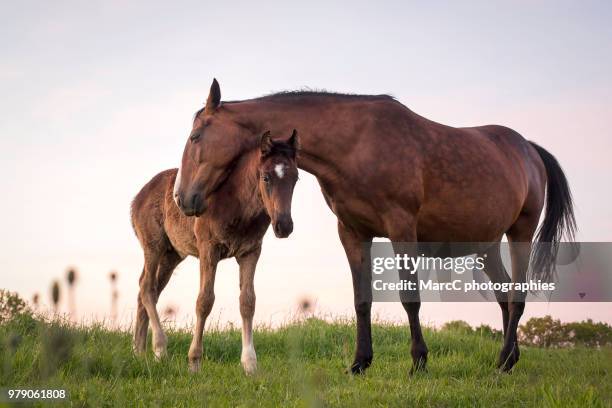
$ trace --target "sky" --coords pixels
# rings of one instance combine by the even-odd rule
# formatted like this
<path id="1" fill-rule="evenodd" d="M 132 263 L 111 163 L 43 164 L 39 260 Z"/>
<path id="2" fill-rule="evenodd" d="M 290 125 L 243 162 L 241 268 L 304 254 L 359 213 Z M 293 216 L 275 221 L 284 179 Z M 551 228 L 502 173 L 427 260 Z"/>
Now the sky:
<path id="1" fill-rule="evenodd" d="M 44 2 L 23 1 L 0 4 L 0 170 L 6 176 L 1 179 L 0 287 L 20 292 L 27 299 L 37 292 L 47 304 L 52 279 L 64 279 L 66 268 L 73 266 L 79 270 L 76 302 L 80 318 L 107 318 L 110 308 L 111 289 L 108 277 L 110 270 L 118 271 L 119 316 L 129 322 L 134 311 L 143 256 L 129 221 L 129 204 L 137 192 L 156 173 L 179 164 L 194 112 L 202 107 L 213 77 L 220 81 L 223 100 L 245 99 L 276 91 L 308 87 L 354 93 L 390 93 L 416 113 L 455 127 L 496 123 L 508 126 L 552 152 L 563 165 L 575 198 L 580 241 L 612 241 L 610 122 L 612 115 L 612 5 L 608 2 L 541 1 L 537 2 L 287 2 L 124 2 L 120 1 Z M 257 306 L 256 323 L 277 323 L 291 317 L 301 299 L 310 298 L 319 314 L 352 316 L 351 275 L 336 233 L 336 219 L 326 206 L 314 177 L 301 171 L 293 202 L 294 234 L 287 240 L 278 240 L 268 231 L 256 275 Z M 160 300 L 160 310 L 171 304 L 178 312 L 178 321 L 190 322 L 197 297 L 198 265 L 194 258 L 181 263 Z M 435 326 L 455 318 L 500 327 L 500 313 L 496 304 L 425 304 L 421 310 L 421 321 Z M 238 320 L 238 271 L 234 260 L 222 261 L 217 274 L 216 300 L 212 315 L 218 323 Z M 590 318 L 612 322 L 609 304 L 532 304 L 527 306 L 526 317 L 550 314 L 565 321 Z M 381 319 L 406 321 L 399 304 L 374 304 L 373 313 Z"/>

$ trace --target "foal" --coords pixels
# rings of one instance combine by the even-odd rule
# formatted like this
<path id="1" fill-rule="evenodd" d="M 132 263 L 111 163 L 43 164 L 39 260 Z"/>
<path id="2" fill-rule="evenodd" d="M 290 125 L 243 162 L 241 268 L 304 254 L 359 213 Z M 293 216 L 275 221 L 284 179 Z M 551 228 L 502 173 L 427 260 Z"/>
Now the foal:
<path id="1" fill-rule="evenodd" d="M 188 354 L 190 371 L 197 371 L 201 365 L 203 328 L 214 303 L 214 282 L 217 263 L 224 258 L 235 257 L 240 268 L 240 311 L 242 318 L 242 347 L 241 362 L 246 373 L 251 375 L 256 369 L 256 356 L 252 340 L 253 318 L 255 306 L 254 275 L 264 235 L 271 222 L 276 237 L 285 238 L 292 232 L 291 203 L 294 186 L 298 177 L 296 159 L 298 143 L 296 130 L 287 141 L 272 141 L 269 131 L 263 134 L 259 143 L 238 157 L 235 167 L 223 184 L 207 199 L 205 212 L 200 217 L 186 217 L 174 202 L 173 189 L 177 175 L 177 169 L 167 170 L 158 174 L 142 188 L 132 203 L 132 224 L 144 251 L 145 263 L 140 280 L 137 318 L 134 335 L 134 349 L 137 354 L 145 351 L 149 318 L 152 326 L 153 349 L 157 359 L 166 354 L 167 339 L 162 329 L 156 306 L 157 300 L 177 265 L 189 254 L 200 259 L 200 284 L 196 307 L 197 319 L 192 342 Z"/>

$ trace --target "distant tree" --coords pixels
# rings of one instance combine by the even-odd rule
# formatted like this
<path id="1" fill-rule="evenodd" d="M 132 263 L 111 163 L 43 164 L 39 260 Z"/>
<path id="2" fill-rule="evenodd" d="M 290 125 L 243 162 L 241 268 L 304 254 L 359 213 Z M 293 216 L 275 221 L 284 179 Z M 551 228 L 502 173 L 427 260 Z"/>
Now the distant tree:
<path id="1" fill-rule="evenodd" d="M 590 319 L 580 322 L 562 324 L 559 319 L 554 319 L 550 316 L 546 316 L 541 318 L 531 318 L 525 324 L 520 326 L 519 330 L 520 340 L 527 345 L 542 347 L 564 347 L 580 345 L 590 347 L 598 347 L 612 344 L 612 327 L 605 323 L 595 323 Z"/>
<path id="2" fill-rule="evenodd" d="M 26 302 L 16 293 L 8 291 L 9 290 L 0 289 L 0 323 L 8 321 L 21 314 L 28 312 L 28 308 Z"/>
<path id="3" fill-rule="evenodd" d="M 463 333 L 472 333 L 473 331 L 472 327 L 466 322 L 461 320 L 453 320 L 455 321 L 450 321 L 446 323 L 442 326 L 442 331 L 451 331 Z"/>
<path id="4" fill-rule="evenodd" d="M 575 345 L 581 345 L 589 347 L 599 347 L 612 344 L 612 328 L 610 325 L 600 322 L 595 324 L 590 318 L 587 321 L 568 323 L 565 326 L 565 331 Z"/>
<path id="5" fill-rule="evenodd" d="M 500 330 L 495 329 L 488 325 L 484 324 L 474 328 L 474 332 L 479 335 L 497 339 L 499 339 L 503 337 L 503 332 Z"/>
<path id="6" fill-rule="evenodd" d="M 558 346 L 562 342 L 565 337 L 560 320 L 555 320 L 550 316 L 546 316 L 541 318 L 530 318 L 525 324 L 520 326 L 520 336 L 522 342 L 528 345 L 544 347 Z"/>

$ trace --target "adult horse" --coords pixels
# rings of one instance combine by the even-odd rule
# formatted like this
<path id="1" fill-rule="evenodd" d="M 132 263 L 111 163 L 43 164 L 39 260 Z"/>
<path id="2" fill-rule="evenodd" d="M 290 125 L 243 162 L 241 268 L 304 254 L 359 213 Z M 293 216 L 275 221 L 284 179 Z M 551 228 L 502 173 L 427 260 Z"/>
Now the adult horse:
<path id="1" fill-rule="evenodd" d="M 547 278 L 553 269 L 557 246 L 564 233 L 571 237 L 575 227 L 571 196 L 563 171 L 550 153 L 508 128 L 494 125 L 465 128 L 455 128 L 434 122 L 416 114 L 388 95 L 350 95 L 320 92 L 284 92 L 244 101 L 222 102 L 219 84 L 214 79 L 205 107 L 197 113 L 199 119 L 192 130 L 203 136 L 195 142 L 188 140 L 182 158 L 182 180 L 175 187 L 175 198 L 181 209 L 188 213 L 202 213 L 203 198 L 214 192 L 225 179 L 244 150 L 261 131 L 268 128 L 275 134 L 284 134 L 295 127 L 301 133 L 301 148 L 297 166 L 316 176 L 328 205 L 337 217 L 339 237 L 346 253 L 352 274 L 357 325 L 357 343 L 352 373 L 362 373 L 371 363 L 373 355 L 371 340 L 371 282 L 370 247 L 373 237 L 387 237 L 393 242 L 493 242 L 487 252 L 485 271 L 493 282 L 511 281 L 501 262 L 499 243 L 505 233 L 509 241 L 512 263 L 511 280 L 518 283 L 525 280 L 529 264 L 532 239 L 553 244 L 535 246 L 533 275 L 537 278 Z M 525 306 L 523 292 L 495 293 L 503 316 L 504 342 L 498 361 L 499 368 L 510 370 L 518 360 L 517 327 Z M 401 298 L 409 319 L 413 369 L 425 369 L 428 353 L 419 322 L 420 301 L 416 298 Z M 549 187 L 543 226 L 535 234 L 545 199 L 545 186 Z"/>

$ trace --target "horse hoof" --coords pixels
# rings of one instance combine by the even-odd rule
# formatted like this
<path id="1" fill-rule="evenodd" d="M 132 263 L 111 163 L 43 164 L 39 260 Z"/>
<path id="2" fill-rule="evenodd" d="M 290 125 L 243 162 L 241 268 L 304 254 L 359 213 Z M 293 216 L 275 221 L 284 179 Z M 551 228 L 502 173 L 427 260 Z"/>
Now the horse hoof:
<path id="1" fill-rule="evenodd" d="M 139 345 L 134 344 L 132 347 L 132 350 L 135 356 L 141 356 L 145 354 L 145 347 L 143 347 Z"/>
<path id="2" fill-rule="evenodd" d="M 497 368 L 504 372 L 510 372 L 514 366 L 515 366 L 519 359 L 520 354 L 517 343 L 509 349 L 505 348 L 500 352 L 499 360 L 498 358 Z"/>
<path id="3" fill-rule="evenodd" d="M 254 375 L 257 370 L 257 361 L 255 360 L 248 360 L 246 361 L 242 361 L 242 366 L 244 371 L 247 376 Z"/>
<path id="4" fill-rule="evenodd" d="M 425 373 L 428 371 L 425 363 L 421 363 L 419 364 L 413 365 L 409 371 L 409 376 L 413 376 L 421 373 Z"/>
<path id="5" fill-rule="evenodd" d="M 160 360 L 166 356 L 167 352 L 167 338 L 164 334 L 160 336 L 153 339 L 153 348 L 154 354 L 157 360 Z"/>
<path id="6" fill-rule="evenodd" d="M 257 368 L 257 359 L 255 351 L 252 347 L 243 350 L 241 358 L 241 363 L 244 371 L 246 375 L 252 375 L 256 372 Z"/>
<path id="7" fill-rule="evenodd" d="M 196 373 L 200 371 L 201 364 L 201 360 L 190 360 L 189 363 L 189 371 L 192 373 Z"/>
<path id="8" fill-rule="evenodd" d="M 361 375 L 365 374 L 365 370 L 369 367 L 371 363 L 367 361 L 355 361 L 348 372 L 353 375 Z"/>
<path id="9" fill-rule="evenodd" d="M 510 373 L 516 362 L 506 361 L 508 362 L 502 363 L 503 362 L 498 362 L 497 367 L 500 371 L 506 373 Z"/>
<path id="10" fill-rule="evenodd" d="M 156 345 L 154 348 L 154 354 L 157 361 L 162 360 L 167 354 L 167 349 L 165 344 L 163 345 Z"/>
<path id="11" fill-rule="evenodd" d="M 164 347 L 164 349 L 159 348 L 161 349 L 155 349 L 154 352 L 155 358 L 157 361 L 161 361 L 167 354 L 167 353 Z"/>

